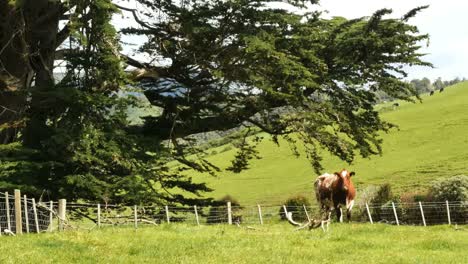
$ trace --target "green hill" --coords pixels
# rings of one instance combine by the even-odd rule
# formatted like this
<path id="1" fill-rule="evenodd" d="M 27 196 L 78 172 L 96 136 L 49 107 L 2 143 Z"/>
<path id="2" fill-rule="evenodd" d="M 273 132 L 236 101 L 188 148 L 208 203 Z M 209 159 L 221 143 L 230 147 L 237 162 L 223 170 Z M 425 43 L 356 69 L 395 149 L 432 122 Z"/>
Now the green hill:
<path id="1" fill-rule="evenodd" d="M 427 187 L 433 179 L 447 177 L 468 172 L 468 81 L 446 88 L 442 93 L 436 92 L 433 96 L 423 95 L 423 103 L 417 103 L 399 102 L 400 107 L 392 107 L 392 103 L 380 106 L 384 109 L 391 109 L 382 113 L 382 118 L 398 125 L 400 129 L 394 129 L 390 133 L 381 135 L 384 140 L 382 156 L 375 156 L 369 159 L 358 158 L 353 164 L 349 165 L 325 153 L 323 164 L 326 172 L 332 172 L 345 168 L 355 171 L 356 175 L 354 181 L 358 188 L 358 192 L 368 185 L 377 185 L 390 182 L 395 192 L 399 193 Z M 312 198 L 312 185 L 316 176 L 305 157 L 294 158 L 287 144 L 282 141 L 279 147 L 269 140 L 265 140 L 258 146 L 263 159 L 253 161 L 250 169 L 238 174 L 223 171 L 218 178 L 208 177 L 203 177 L 199 180 L 208 182 L 210 187 L 216 189 L 211 195 L 217 198 L 229 193 L 243 204 L 277 204 L 294 194 L 303 194 Z M 229 150 L 213 156 L 208 159 L 224 168 L 228 166 L 230 160 L 234 154 L 234 150 Z M 227 146 L 217 148 L 218 152 Z"/>

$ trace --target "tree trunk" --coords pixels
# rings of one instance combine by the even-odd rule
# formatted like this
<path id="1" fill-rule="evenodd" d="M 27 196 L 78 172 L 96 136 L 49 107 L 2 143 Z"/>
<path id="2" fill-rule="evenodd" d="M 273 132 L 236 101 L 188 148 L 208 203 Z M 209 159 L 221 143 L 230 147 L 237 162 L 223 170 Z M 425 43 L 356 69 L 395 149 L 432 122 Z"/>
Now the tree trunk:
<path id="1" fill-rule="evenodd" d="M 0 143 L 9 143 L 16 139 L 18 128 L 21 124 L 22 113 L 28 112 L 30 120 L 26 126 L 24 137 L 30 146 L 38 144 L 42 137 L 32 136 L 32 129 L 45 130 L 46 115 L 35 106 L 40 105 L 40 98 L 36 98 L 35 90 L 46 91 L 52 88 L 54 84 L 53 71 L 55 50 L 57 46 L 56 42 L 58 30 L 58 25 L 61 13 L 63 12 L 60 1 L 40 0 L 26 0 L 19 4 L 9 4 L 7 0 L 0 0 L 0 133 Z M 29 89 L 34 80 L 34 90 Z M 27 105 L 28 100 L 32 105 Z"/>
<path id="2" fill-rule="evenodd" d="M 20 122 L 21 114 L 25 108 L 26 100 L 25 93 L 21 93 L 31 80 L 32 75 L 32 69 L 29 64 L 27 46 L 25 39 L 25 25 L 21 13 L 15 6 L 8 3 L 8 0 L 0 0 L 0 143 L 6 144 L 15 140 Z"/>
<path id="3" fill-rule="evenodd" d="M 44 98 L 43 93 L 49 91 L 53 88 L 54 84 L 53 70 L 54 66 L 54 57 L 57 44 L 56 41 L 58 30 L 58 25 L 61 13 L 60 3 L 58 1 L 40 0 L 28 0 L 24 2 L 24 9 L 26 29 L 26 40 L 29 45 L 30 63 L 35 74 L 34 85 L 34 90 L 31 91 L 31 103 L 28 112 L 29 122 L 26 124 L 23 141 L 26 146 L 35 147 L 39 147 L 42 140 L 49 135 L 46 123 L 47 119 L 47 114 L 41 108 L 41 102 Z"/>

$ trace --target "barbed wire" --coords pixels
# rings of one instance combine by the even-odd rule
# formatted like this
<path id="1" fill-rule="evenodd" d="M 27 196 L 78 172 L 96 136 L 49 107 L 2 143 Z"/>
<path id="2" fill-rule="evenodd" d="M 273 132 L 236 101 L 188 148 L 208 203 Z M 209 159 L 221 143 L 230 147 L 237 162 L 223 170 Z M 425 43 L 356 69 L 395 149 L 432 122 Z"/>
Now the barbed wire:
<path id="1" fill-rule="evenodd" d="M 88 230 L 103 227 L 132 226 L 136 228 L 141 225 L 159 225 L 165 223 L 183 223 L 197 225 L 229 224 L 248 225 L 271 224 L 286 220 L 286 215 L 283 205 L 263 205 L 233 206 L 226 205 L 212 206 L 178 206 L 174 205 L 160 206 L 154 205 L 136 206 L 105 204 L 79 203 L 75 202 L 66 204 L 66 213 L 65 218 L 61 218 L 58 211 L 59 203 L 51 201 L 46 202 L 42 201 L 37 203 L 32 199 L 21 196 L 22 216 L 22 232 L 36 233 L 59 230 L 61 224 L 63 229 L 84 229 Z M 351 222 L 368 222 L 381 223 L 422 226 L 423 225 L 454 224 L 464 225 L 468 223 L 468 201 L 447 201 L 445 202 L 424 202 L 402 203 L 390 202 L 378 204 L 358 204 L 353 208 Z M 0 192 L 0 230 L 5 234 L 9 232 L 16 233 L 15 202 L 15 196 Z M 321 211 L 318 205 L 298 205 L 296 206 L 286 206 L 286 210 L 291 213 L 295 221 L 304 222 L 320 218 Z"/>

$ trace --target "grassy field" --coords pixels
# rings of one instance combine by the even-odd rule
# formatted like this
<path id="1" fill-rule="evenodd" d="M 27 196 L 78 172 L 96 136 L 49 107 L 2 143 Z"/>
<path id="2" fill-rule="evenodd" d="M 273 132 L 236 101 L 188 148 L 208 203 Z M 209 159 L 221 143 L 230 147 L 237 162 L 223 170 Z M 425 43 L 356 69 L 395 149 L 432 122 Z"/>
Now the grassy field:
<path id="1" fill-rule="evenodd" d="M 369 185 L 378 185 L 384 183 L 391 183 L 393 188 L 397 193 L 429 186 L 431 181 L 437 178 L 453 176 L 459 174 L 468 174 L 467 164 L 468 156 L 468 81 L 451 87 L 447 87 L 443 93 L 436 92 L 433 96 L 424 95 L 422 103 L 399 102 L 400 106 L 394 110 L 382 112 L 383 119 L 399 125 L 399 129 L 395 129 L 390 133 L 381 135 L 384 140 L 382 156 L 375 156 L 370 159 L 358 158 L 353 164 L 349 165 L 324 153 L 325 159 L 323 163 L 326 172 L 332 172 L 345 168 L 356 171 L 354 181 L 357 185 L 358 191 Z M 251 169 L 238 174 L 223 171 L 218 178 L 208 177 L 198 177 L 202 181 L 207 181 L 215 190 L 212 196 L 217 197 L 229 194 L 236 198 L 243 204 L 253 204 L 257 203 L 278 204 L 293 194 L 302 194 L 312 197 L 312 182 L 316 176 L 305 157 L 295 158 L 285 142 L 278 147 L 269 140 L 265 140 L 260 144 L 259 149 L 263 158 L 252 162 Z M 235 151 L 231 150 L 210 157 L 211 161 L 225 169 L 228 165 Z M 218 152 L 226 146 L 216 149 Z"/>
<path id="2" fill-rule="evenodd" d="M 327 234 L 319 230 L 293 232 L 293 227 L 285 224 L 255 226 L 255 230 L 228 226 L 204 226 L 198 227 L 178 224 L 155 227 L 146 227 L 135 230 L 131 228 L 110 228 L 91 231 L 75 231 L 37 235 L 24 235 L 20 237 L 0 237 L 1 263 L 175 263 L 465 263 L 468 258 L 468 231 L 446 226 L 426 227 L 419 227 L 360 224 L 333 224 Z"/>

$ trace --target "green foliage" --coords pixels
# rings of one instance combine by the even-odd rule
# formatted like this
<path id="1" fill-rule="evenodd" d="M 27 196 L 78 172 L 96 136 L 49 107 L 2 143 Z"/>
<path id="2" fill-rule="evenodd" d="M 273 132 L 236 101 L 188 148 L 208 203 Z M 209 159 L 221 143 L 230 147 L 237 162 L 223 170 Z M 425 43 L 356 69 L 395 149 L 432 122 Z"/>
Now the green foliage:
<path id="1" fill-rule="evenodd" d="M 431 196 L 428 195 L 427 191 L 411 191 L 400 194 L 400 199 L 399 199 L 401 203 L 406 203 L 425 202 L 431 202 L 432 200 Z"/>
<path id="2" fill-rule="evenodd" d="M 370 198 L 369 203 L 374 204 L 384 204 L 394 199 L 394 196 L 391 189 L 391 185 L 389 184 L 385 184 L 380 186 L 379 187 L 376 191 L 375 195 L 374 196 Z"/>
<path id="3" fill-rule="evenodd" d="M 207 224 L 211 224 L 228 223 L 228 213 L 227 202 L 231 202 L 231 206 L 232 218 L 233 223 L 238 222 L 238 223 L 242 222 L 242 216 L 240 212 L 242 208 L 237 200 L 229 195 L 226 195 L 220 199 L 213 202 L 210 208 L 209 213 L 207 219 Z"/>
<path id="4" fill-rule="evenodd" d="M 142 51 L 163 56 L 172 62 L 166 69 L 154 68 L 160 77 L 168 78 L 174 81 L 173 87 L 186 89 L 186 95 L 168 97 L 161 94 L 169 88 L 145 90 L 145 94 L 154 105 L 161 106 L 165 114 L 146 121 L 146 132 L 174 142 L 190 134 L 209 131 L 230 129 L 247 122 L 272 135 L 292 139 L 287 135 L 296 133 L 296 142 L 290 141 L 291 145 L 304 145 L 307 156 L 316 172 L 322 169 L 319 149 L 323 147 L 341 159 L 349 163 L 358 155 L 365 157 L 382 153 L 378 131 L 388 131 L 393 125 L 382 121 L 373 107 L 377 100 L 374 92 L 382 91 L 392 97 L 407 100 L 417 92 L 400 78 L 406 75 L 403 65 L 415 65 L 432 66 L 420 59 L 419 44 L 429 37 L 419 33 L 417 28 L 406 22 L 424 7 L 414 9 L 401 19 L 385 19 L 384 15 L 392 12 L 388 10 L 380 10 L 370 17 L 348 20 L 343 18 L 321 19 L 319 12 L 300 15 L 281 9 L 270 8 L 271 0 L 251 1 L 245 0 L 190 2 L 179 5 L 177 1 L 164 0 L 155 2 L 138 1 L 150 11 L 144 14 L 146 23 L 140 21 L 141 28 L 129 28 L 123 32 L 149 36 L 148 42 L 142 47 Z M 230 169 L 238 172 L 249 167 L 247 163 L 257 156 L 252 147 L 241 144 Z M 291 110 L 282 116 L 272 110 L 287 106 Z M 304 1 L 288 1 L 293 7 L 302 8 Z M 182 146 L 178 151 L 179 157 L 188 151 Z M 160 80 L 156 78 L 150 82 L 156 87 Z"/>
<path id="5" fill-rule="evenodd" d="M 420 80 L 416 79 L 411 80 L 411 84 L 414 88 L 418 94 L 420 94 L 427 93 L 434 90 L 434 87 L 430 80 L 428 78 L 424 78 Z"/>
<path id="6" fill-rule="evenodd" d="M 34 197 L 46 193 L 53 199 L 60 198 L 117 203 L 207 203 L 211 200 L 202 198 L 203 193 L 210 191 L 206 184 L 186 175 L 197 173 L 214 175 L 220 172 L 220 167 L 208 160 L 202 148 L 195 145 L 189 136 L 196 133 L 231 129 L 245 123 L 271 135 L 272 141 L 286 140 L 293 148 L 302 147 L 316 173 L 322 168 L 322 148 L 350 164 L 357 155 L 365 157 L 382 153 L 379 131 L 388 131 L 393 125 L 381 119 L 374 106 L 377 99 L 374 92 L 382 91 L 392 97 L 410 101 L 417 92 L 400 78 L 406 75 L 403 66 L 412 65 L 431 66 L 420 59 L 419 44 L 428 38 L 406 21 L 423 8 L 414 9 L 401 19 L 385 19 L 390 10 L 380 10 L 370 17 L 351 20 L 342 18 L 324 19 L 316 12 L 299 15 L 286 10 L 270 8 L 272 0 L 188 1 L 139 1 L 141 8 L 136 15 L 139 29 L 126 29 L 124 33 L 146 35 L 148 40 L 140 50 L 172 62 L 163 68 L 137 63 L 142 70 L 156 73 L 140 83 L 149 102 L 160 110 L 161 114 L 145 117 L 142 126 L 134 126 L 128 122 L 127 110 L 136 104 L 134 100 L 118 95 L 125 92 L 126 76 L 123 72 L 122 62 L 131 60 L 120 55 L 118 36 L 110 21 L 119 8 L 110 0 L 70 0 L 63 7 L 56 1 L 34 1 L 39 6 L 46 2 L 58 10 L 52 14 L 57 24 L 62 17 L 69 17 L 65 33 L 69 32 L 69 50 L 63 54 L 67 71 L 63 80 L 55 82 L 51 71 L 55 56 L 53 45 L 63 32 L 44 31 L 41 23 L 32 26 L 35 16 L 24 19 L 31 26 L 23 31 L 43 37 L 29 47 L 38 48 L 30 56 L 32 70 L 23 75 L 34 77 L 34 85 L 24 90 L 25 106 L 21 113 L 21 125 L 7 127 L 18 129 L 16 141 L 11 145 L 1 146 L 9 149 L 0 162 L 0 190 L 18 186 Z M 240 141 L 232 143 L 238 151 L 230 165 L 222 166 L 237 173 L 250 167 L 249 162 L 257 159 L 259 142 L 247 140 L 248 132 Z M 303 8 L 308 1 L 287 1 L 292 7 Z M 25 1 L 21 8 L 33 7 L 33 1 Z M 47 66 L 42 60 L 46 56 Z"/>
<path id="7" fill-rule="evenodd" d="M 345 168 L 355 171 L 356 175 L 353 180 L 358 192 L 357 199 L 361 199 L 364 191 L 369 185 L 378 186 L 387 183 L 391 183 L 393 194 L 398 195 L 410 191 L 424 191 L 428 189 L 434 179 L 448 177 L 452 175 L 466 174 L 466 161 L 468 157 L 468 148 L 459 142 L 464 142 L 468 128 L 465 111 L 468 98 L 468 83 L 464 82 L 447 88 L 436 96 L 422 95 L 423 102 L 415 104 L 398 101 L 401 105 L 392 111 L 382 113 L 382 119 L 397 124 L 399 129 L 393 129 L 388 133 L 381 133 L 383 144 L 383 155 L 370 158 L 358 158 L 350 165 L 330 155 L 323 149 L 318 150 L 323 157 L 324 172 L 331 172 Z M 204 177 L 200 178 L 214 189 L 212 196 L 220 197 L 226 193 L 230 193 L 236 196 L 242 204 L 273 203 L 279 204 L 283 202 L 292 194 L 312 195 L 313 181 L 317 175 L 308 165 L 308 161 L 302 154 L 299 158 L 291 150 L 287 141 L 278 138 L 279 145 L 272 142 L 267 134 L 260 134 L 266 138 L 258 146 L 258 150 L 262 155 L 262 159 L 253 161 L 251 168 L 238 174 L 230 173 L 223 173 L 221 178 Z M 232 150 L 208 158 L 210 162 L 226 167 L 230 165 L 229 159 L 236 152 Z M 376 105 L 377 109 L 391 105 L 391 104 Z M 302 153 L 302 147 L 298 146 L 297 150 Z"/>
<path id="8" fill-rule="evenodd" d="M 231 166 L 227 167 L 226 170 L 231 171 L 238 173 L 248 168 L 249 161 L 253 158 L 261 159 L 256 148 L 256 144 L 257 144 L 261 141 L 261 137 L 255 136 L 253 138 L 253 143 L 249 142 L 247 139 L 249 135 L 250 129 L 247 132 L 239 142 L 234 142 L 233 144 L 238 150 L 235 156 L 233 161 L 231 162 Z"/>
<path id="9" fill-rule="evenodd" d="M 76 5 L 75 14 L 70 16 L 69 27 L 71 32 L 69 43 L 73 48 L 72 52 L 65 53 L 65 58 L 67 71 L 64 78 L 55 84 L 51 80 L 43 81 L 36 79 L 35 85 L 29 88 L 27 92 L 30 97 L 18 141 L 7 145 L 1 145 L 0 174 L 0 189 L 7 190 L 18 188 L 30 196 L 42 196 L 47 199 L 65 198 L 71 201 L 82 200 L 104 203 L 147 204 L 161 204 L 176 203 L 189 204 L 206 202 L 211 199 L 200 198 L 200 193 L 211 190 L 202 183 L 193 183 L 191 178 L 169 170 L 167 164 L 171 160 L 167 149 L 158 138 L 147 137 L 131 127 L 128 121 L 127 110 L 137 102 L 131 97 L 120 96 L 126 93 L 124 84 L 128 82 L 123 72 L 117 33 L 110 23 L 112 17 L 117 10 L 111 0 L 77 0 L 70 2 L 70 6 Z"/>
<path id="10" fill-rule="evenodd" d="M 304 196 L 300 195 L 296 195 L 287 199 L 284 203 L 286 207 L 287 211 L 292 213 L 292 218 L 296 221 L 298 221 L 303 222 L 308 221 L 307 215 L 304 209 L 304 206 L 309 207 L 310 207 L 310 203 L 308 199 Z M 279 209 L 279 213 L 281 221 L 282 220 L 286 220 L 286 216 L 284 212 L 283 206 L 282 205 Z"/>
<path id="11" fill-rule="evenodd" d="M 440 179 L 433 182 L 430 188 L 430 196 L 436 201 L 442 202 L 447 201 L 460 201 L 464 202 L 468 200 L 468 176 L 464 175 L 455 176 L 448 178 L 444 179 Z"/>
<path id="12" fill-rule="evenodd" d="M 410 83 L 419 95 L 420 94 L 427 93 L 436 90 L 440 90 L 448 86 L 454 85 L 463 81 L 465 80 L 463 78 L 463 80 L 457 77 L 452 80 L 444 81 L 439 77 L 432 84 L 431 82 L 428 78 L 418 79 L 412 79 Z"/>

